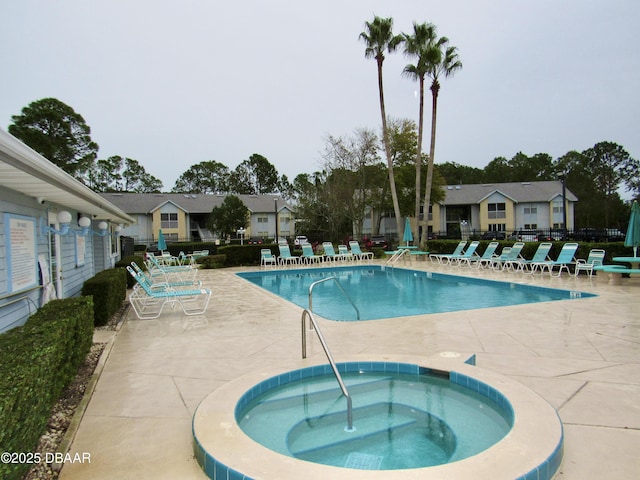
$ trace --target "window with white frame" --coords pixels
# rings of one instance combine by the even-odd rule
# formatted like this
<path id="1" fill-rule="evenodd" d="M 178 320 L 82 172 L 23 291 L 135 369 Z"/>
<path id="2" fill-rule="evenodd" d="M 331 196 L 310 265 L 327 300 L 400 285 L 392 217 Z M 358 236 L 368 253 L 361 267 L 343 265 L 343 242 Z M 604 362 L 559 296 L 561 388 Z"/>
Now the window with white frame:
<path id="1" fill-rule="evenodd" d="M 178 214 L 176 213 L 161 213 L 161 228 L 178 228 Z"/>
<path id="2" fill-rule="evenodd" d="M 506 218 L 506 205 L 503 201 L 502 203 L 490 203 L 486 206 L 488 206 L 488 218 L 491 219 Z"/>
<path id="3" fill-rule="evenodd" d="M 525 206 L 524 208 L 524 212 L 522 212 L 526 215 L 537 215 L 537 207 L 535 206 Z"/>
<path id="4" fill-rule="evenodd" d="M 562 201 L 554 201 L 553 204 L 553 213 L 563 213 L 563 209 L 564 210 Z"/>

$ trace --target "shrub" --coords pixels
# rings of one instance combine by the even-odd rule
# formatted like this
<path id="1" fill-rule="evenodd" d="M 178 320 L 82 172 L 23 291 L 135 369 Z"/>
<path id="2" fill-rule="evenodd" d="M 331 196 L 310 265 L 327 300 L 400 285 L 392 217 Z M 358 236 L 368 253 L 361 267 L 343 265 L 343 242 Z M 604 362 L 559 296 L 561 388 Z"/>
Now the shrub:
<path id="1" fill-rule="evenodd" d="M 222 254 L 215 255 L 211 255 L 203 257 L 197 258 L 197 263 L 204 269 L 209 269 L 220 268 L 224 267 L 226 260 L 226 255 Z"/>
<path id="2" fill-rule="evenodd" d="M 229 245 L 218 248 L 218 253 L 227 255 L 226 256 L 225 266 L 235 266 L 258 265 L 260 264 L 260 251 L 264 248 L 270 248 L 270 246 L 260 245 Z"/>
<path id="3" fill-rule="evenodd" d="M 111 316 L 117 312 L 126 298 L 127 282 L 127 276 L 130 276 L 124 268 L 114 268 L 112 269 L 104 270 L 85 282 L 82 289 L 82 295 L 87 296 L 92 296 L 94 305 L 94 322 L 95 326 L 100 326 L 105 325 Z"/>
<path id="4" fill-rule="evenodd" d="M 89 296 L 69 299 L 51 301 L 34 314 L 22 327 L 14 328 L 0 336 L 0 444 L 5 452 L 32 452 L 45 429 L 53 406 L 60 396 L 65 386 L 73 379 L 91 346 L 93 331 L 93 302 Z M 28 468 L 29 464 L 0 463 L 0 478 L 20 478 Z"/>
<path id="5" fill-rule="evenodd" d="M 146 266 L 144 262 L 144 256 L 133 255 L 125 257 L 116 263 L 114 267 L 119 267 L 124 268 L 131 265 L 131 262 L 135 262 L 141 269 L 146 270 Z M 135 280 L 127 271 L 126 276 L 127 289 L 131 289 L 135 283 Z"/>

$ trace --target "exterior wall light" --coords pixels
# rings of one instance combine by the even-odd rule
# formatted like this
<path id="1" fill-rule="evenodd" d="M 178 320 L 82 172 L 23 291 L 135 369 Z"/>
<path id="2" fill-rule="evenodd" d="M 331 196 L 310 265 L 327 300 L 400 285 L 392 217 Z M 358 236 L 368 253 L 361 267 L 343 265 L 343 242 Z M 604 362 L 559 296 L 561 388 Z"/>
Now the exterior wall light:
<path id="1" fill-rule="evenodd" d="M 45 235 L 50 232 L 51 233 L 59 235 L 66 235 L 70 230 L 70 225 L 72 218 L 71 214 L 67 211 L 64 210 L 57 213 L 57 222 L 61 228 L 57 229 L 48 225 L 46 220 L 41 217 L 40 222 L 40 226 L 41 234 Z"/>
<path id="2" fill-rule="evenodd" d="M 91 230 L 91 219 L 86 216 L 79 217 L 78 226 L 81 228 L 77 230 L 71 228 L 72 215 L 68 211 L 64 210 L 57 213 L 57 222 L 59 225 L 59 229 L 50 226 L 44 218 L 40 218 L 40 230 L 42 235 L 49 233 L 51 233 L 62 236 L 66 235 L 70 233 L 76 236 L 87 236 L 91 234 L 103 237 L 109 235 L 111 235 L 108 230 L 108 223 L 105 221 L 101 221 L 98 225 L 98 231 Z M 119 234 L 122 229 L 120 225 L 116 229 L 116 234 Z"/>

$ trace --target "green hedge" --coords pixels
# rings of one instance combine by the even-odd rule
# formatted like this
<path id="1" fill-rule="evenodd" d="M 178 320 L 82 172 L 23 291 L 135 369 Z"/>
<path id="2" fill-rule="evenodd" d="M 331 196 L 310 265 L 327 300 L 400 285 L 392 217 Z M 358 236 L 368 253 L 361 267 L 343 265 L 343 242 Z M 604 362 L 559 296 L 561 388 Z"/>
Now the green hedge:
<path id="1" fill-rule="evenodd" d="M 92 345 L 93 325 L 93 302 L 89 296 L 69 299 L 51 301 L 39 310 L 23 325 L 0 335 L 0 445 L 4 452 L 33 452 L 40 436 L 45 430 L 53 405 L 59 398 L 65 386 L 73 379 Z M 29 464 L 0 463 L 0 479 L 20 479 L 29 468 Z"/>
<path id="2" fill-rule="evenodd" d="M 274 255 L 279 255 L 277 245 L 227 245 L 218 248 L 218 253 L 226 256 L 225 266 L 237 266 L 260 265 L 260 253 L 263 248 L 269 248 Z"/>
<path id="3" fill-rule="evenodd" d="M 85 282 L 82 289 L 82 296 L 92 296 L 95 310 L 94 319 L 95 326 L 100 326 L 105 325 L 112 315 L 118 311 L 126 298 L 127 282 L 127 276 L 130 276 L 127 272 L 125 268 L 114 268 L 112 269 L 104 270 Z"/>
<path id="4" fill-rule="evenodd" d="M 197 258 L 196 261 L 202 269 L 210 269 L 221 268 L 225 266 L 226 260 L 226 255 L 222 254 L 217 254 L 215 255 L 211 255 Z"/>

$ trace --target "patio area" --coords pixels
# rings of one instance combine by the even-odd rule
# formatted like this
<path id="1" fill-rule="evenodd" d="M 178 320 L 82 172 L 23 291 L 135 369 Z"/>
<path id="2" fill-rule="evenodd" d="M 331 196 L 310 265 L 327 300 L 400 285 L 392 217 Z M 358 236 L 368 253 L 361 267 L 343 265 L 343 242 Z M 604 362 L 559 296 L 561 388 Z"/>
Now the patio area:
<path id="1" fill-rule="evenodd" d="M 622 286 L 606 285 L 584 276 L 555 278 L 445 266 L 425 261 L 414 261 L 410 268 L 532 284 L 595 293 L 598 297 L 536 304 L 348 323 L 318 320 L 336 361 L 352 355 L 368 355 L 373 360 L 384 360 L 386 355 L 435 356 L 443 352 L 459 352 L 462 357 L 477 354 L 477 366 L 515 379 L 539 394 L 557 409 L 565 427 L 564 460 L 557 478 L 575 479 L 594 478 L 636 479 L 640 468 L 640 278 L 624 279 Z M 186 317 L 179 308 L 168 310 L 157 320 L 138 320 L 131 308 L 119 332 L 97 332 L 96 340 L 109 342 L 98 369 L 101 373 L 69 451 L 91 461 L 64 464 L 61 480 L 108 479 L 207 479 L 193 457 L 191 423 L 196 407 L 212 390 L 240 376 L 269 366 L 288 371 L 325 356 L 316 338 L 308 337 L 307 360 L 301 360 L 300 308 L 274 296 L 234 275 L 247 269 L 200 270 L 197 277 L 214 292 L 206 314 Z"/>

